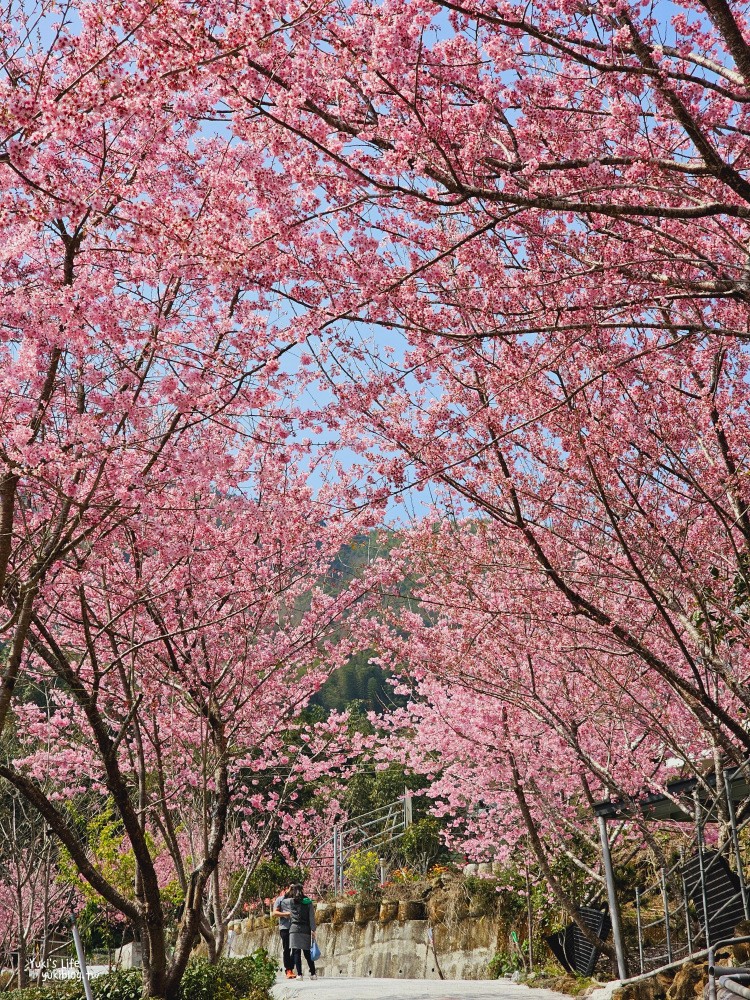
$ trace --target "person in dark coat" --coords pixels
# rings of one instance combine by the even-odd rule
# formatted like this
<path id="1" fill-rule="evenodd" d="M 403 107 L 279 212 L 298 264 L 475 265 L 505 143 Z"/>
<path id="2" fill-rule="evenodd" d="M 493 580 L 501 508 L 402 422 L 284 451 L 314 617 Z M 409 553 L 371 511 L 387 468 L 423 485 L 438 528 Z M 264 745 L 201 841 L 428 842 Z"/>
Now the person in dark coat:
<path id="1" fill-rule="evenodd" d="M 314 906 L 311 899 L 304 895 L 302 884 L 297 883 L 291 887 L 291 907 L 289 943 L 297 978 L 303 978 L 301 958 L 304 954 L 310 973 L 311 979 L 317 979 L 315 964 L 311 957 L 310 951 L 312 942 L 316 935 L 316 930 Z"/>

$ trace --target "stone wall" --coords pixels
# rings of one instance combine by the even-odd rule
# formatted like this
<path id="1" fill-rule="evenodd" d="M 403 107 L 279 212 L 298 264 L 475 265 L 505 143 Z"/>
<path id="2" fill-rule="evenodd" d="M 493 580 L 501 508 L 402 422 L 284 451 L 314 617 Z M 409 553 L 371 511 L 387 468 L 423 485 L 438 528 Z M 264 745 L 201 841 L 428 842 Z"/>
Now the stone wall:
<path id="1" fill-rule="evenodd" d="M 445 979 L 482 979 L 487 977 L 487 965 L 497 951 L 498 926 L 492 916 L 467 917 L 453 925 L 437 922 L 433 927 L 426 917 L 425 903 L 416 901 L 388 901 L 378 905 L 340 903 L 333 905 L 319 904 L 316 910 L 318 941 L 322 954 L 317 969 L 326 976 L 439 979 L 441 970 Z M 281 951 L 277 925 L 268 918 L 251 918 L 231 923 L 228 953 L 234 957 L 248 954 L 261 947 L 280 959 Z"/>

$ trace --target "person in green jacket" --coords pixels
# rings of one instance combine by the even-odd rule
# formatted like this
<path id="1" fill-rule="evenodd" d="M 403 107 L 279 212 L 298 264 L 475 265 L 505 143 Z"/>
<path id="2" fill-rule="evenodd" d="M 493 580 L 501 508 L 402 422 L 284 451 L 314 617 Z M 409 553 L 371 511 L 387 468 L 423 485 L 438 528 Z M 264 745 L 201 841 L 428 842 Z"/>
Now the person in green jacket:
<path id="1" fill-rule="evenodd" d="M 310 973 L 311 979 L 317 979 L 315 964 L 311 957 L 310 951 L 312 942 L 316 935 L 315 913 L 313 904 L 311 899 L 304 895 L 303 886 L 298 883 L 291 886 L 291 907 L 289 944 L 296 973 L 296 977 L 302 979 L 302 954 L 304 954 Z"/>

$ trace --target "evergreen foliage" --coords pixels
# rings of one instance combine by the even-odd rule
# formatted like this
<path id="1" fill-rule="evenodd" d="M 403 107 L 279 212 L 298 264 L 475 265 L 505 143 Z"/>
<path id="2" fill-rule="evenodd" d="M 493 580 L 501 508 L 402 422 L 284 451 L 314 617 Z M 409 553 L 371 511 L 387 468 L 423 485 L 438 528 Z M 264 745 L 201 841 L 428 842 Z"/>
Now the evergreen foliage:
<path id="1" fill-rule="evenodd" d="M 275 980 L 277 965 L 262 948 L 251 956 L 223 959 L 215 966 L 202 959 L 194 959 L 188 965 L 181 984 L 179 1000 L 270 1000 L 270 990 Z M 142 976 L 140 970 L 117 970 L 93 979 L 91 983 L 95 1000 L 142 1000 Z M 6 1000 L 86 1000 L 81 980 L 58 981 L 48 982 L 41 986 L 34 986 L 5 993 Z"/>

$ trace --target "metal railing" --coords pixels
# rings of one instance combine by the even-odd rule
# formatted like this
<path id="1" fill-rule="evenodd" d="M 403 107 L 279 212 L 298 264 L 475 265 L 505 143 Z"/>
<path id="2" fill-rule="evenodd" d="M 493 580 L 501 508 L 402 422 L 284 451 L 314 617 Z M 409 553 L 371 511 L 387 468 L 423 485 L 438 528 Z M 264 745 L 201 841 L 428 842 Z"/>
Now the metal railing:
<path id="1" fill-rule="evenodd" d="M 719 805 L 719 795 L 708 805 L 694 797 L 691 810 L 688 804 L 685 811 L 695 810 L 696 821 L 694 834 L 688 849 L 694 852 L 689 858 L 683 849 L 678 860 L 669 867 L 661 868 L 656 882 L 644 889 L 639 887 L 635 889 L 635 904 L 640 974 L 695 954 L 696 948 L 706 949 L 712 947 L 711 928 L 721 924 L 721 917 L 741 909 L 745 919 L 750 918 L 750 898 L 745 881 L 740 846 L 740 833 L 750 825 L 750 802 L 741 802 L 740 815 L 747 813 L 744 819 L 738 820 L 726 771 L 722 798 L 728 810 L 729 836 L 725 842 L 706 849 L 703 827 L 716 819 Z M 725 896 L 719 906 L 712 909 L 707 890 L 712 878 L 719 876 L 719 868 L 726 872 L 725 864 L 733 870 L 739 887 L 736 892 Z M 685 871 L 692 857 L 697 864 L 692 891 L 686 880 Z M 649 902 L 659 899 L 661 914 L 646 921 L 643 914 L 655 908 Z M 658 946 L 652 943 L 655 929 L 663 927 Z"/>
<path id="2" fill-rule="evenodd" d="M 742 983 L 750 978 L 750 968 L 744 967 L 720 967 L 715 964 L 716 951 L 720 948 L 733 945 L 750 943 L 750 936 L 728 938 L 710 946 L 707 951 L 708 958 L 709 1000 L 717 1000 L 716 984 L 718 979 L 719 985 L 726 989 L 731 993 L 749 1000 L 750 992 Z"/>
<path id="3" fill-rule="evenodd" d="M 692 953 L 694 938 L 688 896 L 681 870 L 685 860 L 682 856 L 677 863 L 667 869 L 661 867 L 658 880 L 651 886 L 645 888 L 635 887 L 635 905 L 640 972 L 644 974 L 647 965 L 656 967 L 673 962 Z M 646 954 L 646 942 L 654 929 L 664 927 L 663 944 L 664 951 Z M 658 899 L 663 914 L 644 922 L 644 910 L 648 911 L 650 897 Z M 676 883 L 680 892 L 674 903 L 670 903 L 670 891 Z M 680 930 L 684 934 L 680 940 Z"/>
<path id="4" fill-rule="evenodd" d="M 376 850 L 379 855 L 388 853 L 392 845 L 402 837 L 413 821 L 412 795 L 407 789 L 403 796 L 386 805 L 349 819 L 333 827 L 332 831 L 312 842 L 300 855 L 299 860 L 306 865 L 316 864 L 325 867 L 330 874 L 334 891 L 340 893 L 344 892 L 346 879 L 345 873 L 347 865 L 353 854 L 363 850 Z"/>

